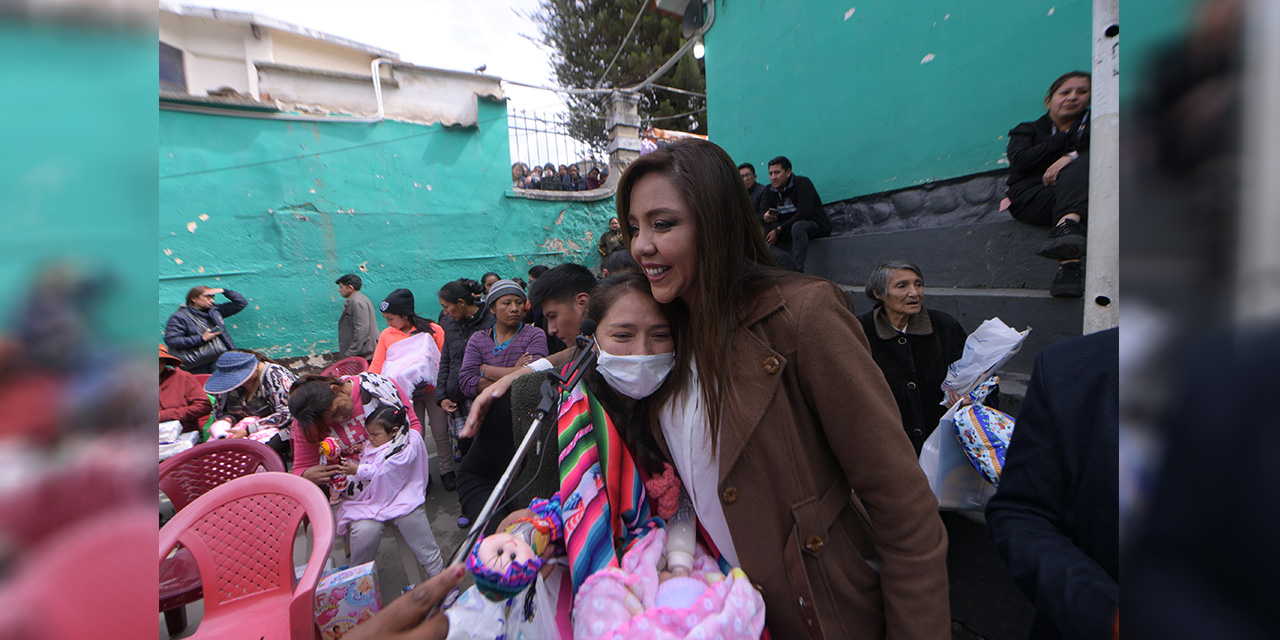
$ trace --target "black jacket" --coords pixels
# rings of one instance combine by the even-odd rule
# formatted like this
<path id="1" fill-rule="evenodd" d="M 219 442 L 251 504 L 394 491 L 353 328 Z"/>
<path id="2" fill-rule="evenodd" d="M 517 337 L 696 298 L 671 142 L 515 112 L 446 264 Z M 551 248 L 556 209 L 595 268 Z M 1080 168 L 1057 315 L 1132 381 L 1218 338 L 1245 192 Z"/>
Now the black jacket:
<path id="1" fill-rule="evenodd" d="M 1032 377 L 1012 435 L 998 491 L 986 508 L 989 531 L 1014 580 L 1038 610 L 1030 638 L 1110 638 L 1119 602 L 1118 515 L 1118 330 L 1112 329 L 1052 345 L 1037 355 Z M 1197 547 L 1187 547 L 1182 552 L 1195 556 Z M 1225 551 L 1205 547 L 1204 553 Z"/>
<path id="2" fill-rule="evenodd" d="M 908 320 L 906 335 L 899 334 L 883 316 L 883 306 L 877 306 L 873 311 L 858 317 L 868 339 L 873 359 L 883 372 L 899 408 L 903 425 L 918 455 L 924 443 L 948 408 L 940 404 L 944 396 L 940 387 L 946 376 L 949 365 L 962 357 L 967 333 L 953 317 L 943 312 L 927 309 Z"/>
<path id="3" fill-rule="evenodd" d="M 769 185 L 756 182 L 753 187 L 747 190 L 753 207 L 757 214 L 762 214 L 763 210 L 761 206 L 764 194 L 768 189 Z"/>
<path id="4" fill-rule="evenodd" d="M 796 209 L 793 214 L 782 216 L 778 224 L 780 242 L 789 242 L 791 228 L 796 221 L 811 220 L 817 223 L 819 228 L 819 237 L 830 236 L 831 226 L 819 196 L 812 182 L 807 178 L 793 174 L 791 179 L 781 192 L 770 185 L 761 197 L 758 209 L 761 214 L 771 208 L 778 208 L 789 199 Z M 766 233 L 774 225 L 765 222 Z"/>
<path id="5" fill-rule="evenodd" d="M 461 405 L 468 399 L 460 390 L 458 375 L 468 341 L 474 333 L 488 329 L 495 325 L 495 318 L 488 310 L 487 305 L 482 303 L 476 313 L 467 321 L 459 322 L 442 313 L 438 322 L 445 330 L 445 341 L 438 374 L 434 400 L 438 404 L 448 398 Z"/>
<path id="6" fill-rule="evenodd" d="M 211 328 L 218 327 L 224 329 L 218 338 L 223 339 L 229 349 L 234 348 L 233 340 L 226 330 L 224 318 L 236 314 L 247 306 L 247 299 L 239 293 L 229 289 L 224 289 L 224 294 L 230 301 L 214 305 L 206 312 L 184 305 L 168 319 L 164 336 L 164 342 L 171 349 L 191 349 L 204 344 L 203 331 L 191 316 L 195 316 Z"/>
<path id="7" fill-rule="evenodd" d="M 1089 118 L 1087 114 L 1071 131 L 1054 133 L 1054 124 L 1047 113 L 1037 120 L 1019 124 L 1008 132 L 1007 157 L 1011 170 L 1007 181 L 1010 199 L 1016 201 L 1032 187 L 1042 184 L 1043 176 L 1048 167 L 1063 156 L 1073 151 L 1084 153 L 1089 150 Z"/>

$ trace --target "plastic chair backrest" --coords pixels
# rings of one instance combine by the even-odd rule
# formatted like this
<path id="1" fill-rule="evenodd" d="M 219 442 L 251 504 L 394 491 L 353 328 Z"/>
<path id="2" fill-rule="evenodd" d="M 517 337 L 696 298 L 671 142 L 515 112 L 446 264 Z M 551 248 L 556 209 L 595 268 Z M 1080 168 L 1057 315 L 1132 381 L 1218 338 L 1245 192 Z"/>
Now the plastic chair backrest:
<path id="1" fill-rule="evenodd" d="M 145 638 L 156 631 L 155 609 L 142 605 L 155 597 L 155 577 L 146 560 L 151 550 L 149 538 L 156 531 L 155 506 L 145 505 L 125 507 L 96 517 L 84 519 L 51 536 L 28 556 L 23 556 L 19 570 L 8 576 L 0 594 L 0 626 L 8 637 L 40 637 L 72 640 L 110 638 Z"/>
<path id="2" fill-rule="evenodd" d="M 284 464 L 277 453 L 266 445 L 249 439 L 222 439 L 199 445 L 176 455 L 160 464 L 159 471 L 159 487 L 170 500 L 176 511 L 180 511 L 193 501 L 212 489 L 233 479 L 256 473 L 260 467 L 268 471 L 285 472 Z"/>
<path id="3" fill-rule="evenodd" d="M 323 370 L 321 374 L 336 377 L 354 375 L 368 371 L 368 363 L 364 358 L 357 356 L 353 356 L 338 361 Z"/>
<path id="4" fill-rule="evenodd" d="M 213 489 L 182 510 L 160 531 L 159 562 L 163 561 L 179 543 L 187 548 L 199 569 L 204 597 L 204 625 L 215 620 L 220 628 L 229 623 L 244 631 L 240 637 L 250 637 L 250 630 L 266 622 L 255 618 L 262 615 L 278 615 L 287 610 L 292 638 L 314 638 L 314 594 L 323 566 L 331 551 L 335 534 L 333 517 L 327 499 L 316 484 L 293 474 L 274 472 L 240 477 Z M 293 546 L 304 515 L 309 521 L 313 539 L 306 569 L 294 587 Z M 265 599 L 281 599 L 280 606 L 257 606 Z"/>

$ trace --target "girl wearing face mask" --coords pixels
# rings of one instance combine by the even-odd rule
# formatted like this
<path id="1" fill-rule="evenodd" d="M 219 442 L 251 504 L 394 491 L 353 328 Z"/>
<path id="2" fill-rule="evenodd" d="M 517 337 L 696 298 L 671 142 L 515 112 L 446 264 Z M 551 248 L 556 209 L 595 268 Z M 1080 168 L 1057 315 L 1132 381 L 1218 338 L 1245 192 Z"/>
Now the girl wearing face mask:
<path id="1" fill-rule="evenodd" d="M 650 292 L 647 280 L 639 274 L 627 272 L 607 279 L 594 288 L 584 315 L 596 323 L 595 335 L 598 358 L 596 366 L 582 375 L 581 382 L 562 397 L 555 427 L 560 443 L 560 491 L 570 569 L 575 594 L 587 577 L 618 562 L 621 552 L 654 527 L 643 478 L 664 473 L 664 459 L 649 430 L 632 426 L 647 424 L 649 404 L 666 393 L 665 381 L 674 363 L 675 345 L 667 317 Z M 507 519 L 529 515 L 518 510 Z"/>

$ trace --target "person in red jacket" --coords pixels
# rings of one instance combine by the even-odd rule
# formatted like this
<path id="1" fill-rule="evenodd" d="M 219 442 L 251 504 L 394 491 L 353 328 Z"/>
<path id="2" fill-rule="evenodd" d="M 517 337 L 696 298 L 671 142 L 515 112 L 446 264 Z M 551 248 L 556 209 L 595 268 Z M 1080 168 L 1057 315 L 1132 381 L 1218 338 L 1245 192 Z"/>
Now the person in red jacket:
<path id="1" fill-rule="evenodd" d="M 210 414 L 212 407 L 202 385 L 193 374 L 179 368 L 181 361 L 168 353 L 168 348 L 161 343 L 158 350 L 159 366 L 159 422 L 177 420 L 182 423 L 183 431 L 200 431 L 199 419 Z"/>

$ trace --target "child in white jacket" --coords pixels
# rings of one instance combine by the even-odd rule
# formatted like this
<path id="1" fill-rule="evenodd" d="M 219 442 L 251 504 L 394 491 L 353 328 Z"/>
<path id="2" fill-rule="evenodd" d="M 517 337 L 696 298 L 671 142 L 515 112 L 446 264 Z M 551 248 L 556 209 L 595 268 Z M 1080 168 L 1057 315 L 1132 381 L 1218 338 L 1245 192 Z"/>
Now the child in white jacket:
<path id="1" fill-rule="evenodd" d="M 425 510 L 425 491 L 429 476 L 429 456 L 421 435 L 408 427 L 407 409 L 382 404 L 371 413 L 365 424 L 368 439 L 359 461 L 351 460 L 344 463 L 344 473 L 354 476 L 353 481 L 363 486 L 356 498 L 340 503 L 336 515 L 339 536 L 350 532 L 351 566 L 373 561 L 380 544 L 384 525 L 390 523 L 396 526 L 430 578 L 443 571 L 443 561 Z"/>

